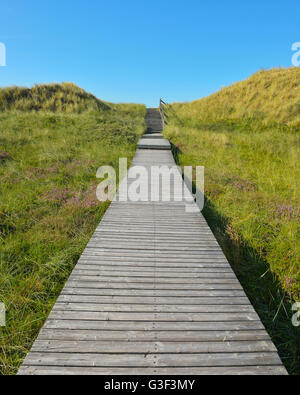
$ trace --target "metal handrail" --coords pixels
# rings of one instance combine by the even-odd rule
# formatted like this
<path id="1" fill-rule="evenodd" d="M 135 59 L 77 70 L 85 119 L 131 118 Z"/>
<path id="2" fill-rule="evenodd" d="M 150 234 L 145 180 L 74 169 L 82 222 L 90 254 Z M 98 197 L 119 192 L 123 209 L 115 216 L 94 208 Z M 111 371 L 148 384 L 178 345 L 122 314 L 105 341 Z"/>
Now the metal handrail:
<path id="1" fill-rule="evenodd" d="M 165 103 L 160 97 L 160 103 L 159 108 L 162 120 L 162 126 L 164 130 L 164 128 L 166 124 L 166 120 L 165 122 L 166 115 L 165 108 L 167 105 L 166 101 Z"/>

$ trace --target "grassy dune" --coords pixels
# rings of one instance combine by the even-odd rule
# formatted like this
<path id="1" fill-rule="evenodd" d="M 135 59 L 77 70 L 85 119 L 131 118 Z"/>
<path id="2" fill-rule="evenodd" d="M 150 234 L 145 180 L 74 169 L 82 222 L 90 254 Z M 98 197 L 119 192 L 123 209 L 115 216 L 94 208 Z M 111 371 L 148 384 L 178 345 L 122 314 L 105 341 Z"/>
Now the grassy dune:
<path id="1" fill-rule="evenodd" d="M 105 103 L 86 91 L 71 83 L 64 83 L 60 84 L 54 83 L 52 84 L 36 85 L 32 88 L 17 87 L 17 86 L 0 89 L 0 111 L 45 111 L 71 113 L 80 113 L 88 111 L 108 110 L 109 106 Z"/>
<path id="2" fill-rule="evenodd" d="M 300 69 L 291 68 L 259 72 L 245 81 L 233 85 L 209 97 L 192 103 L 176 104 L 168 107 L 168 125 L 164 133 L 174 145 L 179 165 L 204 165 L 206 169 L 205 185 L 206 191 L 206 203 L 204 214 L 218 239 L 225 253 L 279 349 L 281 357 L 291 373 L 300 372 L 300 329 L 292 326 L 291 322 L 293 301 L 300 301 L 300 187 L 299 183 L 300 177 L 299 161 L 300 157 L 299 131 L 300 99 Z"/>
<path id="3" fill-rule="evenodd" d="M 113 165 L 117 170 L 119 157 L 127 157 L 130 161 L 134 154 L 137 140 L 144 130 L 145 107 L 136 105 L 108 105 L 72 86 L 72 95 L 68 96 L 70 85 L 55 86 L 56 93 L 61 99 L 56 103 L 55 112 L 49 112 L 53 100 L 52 85 L 47 93 L 47 87 L 43 86 L 41 100 L 37 105 L 36 87 L 29 95 L 29 102 L 17 100 L 15 104 L 9 100 L 10 111 L 0 113 L 0 302 L 5 303 L 7 310 L 7 326 L 0 329 L 0 373 L 5 374 L 14 374 L 33 342 L 76 262 L 109 204 L 99 202 L 96 197 L 96 186 L 101 181 L 96 179 L 96 171 L 100 165 Z M 0 106 L 4 106 L 3 97 L 7 97 L 7 92 L 0 91 Z M 33 95 L 35 99 L 34 111 L 31 104 Z M 66 97 L 60 96 L 66 90 Z M 12 111 L 15 107 L 20 111 Z"/>
<path id="4" fill-rule="evenodd" d="M 297 66 L 288 69 L 282 68 L 265 71 L 260 71 L 249 78 L 243 81 L 236 83 L 229 87 L 225 87 L 218 92 L 206 98 L 189 103 L 178 104 L 174 104 L 174 108 L 180 117 L 202 120 L 233 119 L 249 119 L 260 120 L 265 123 L 270 122 L 279 122 L 291 126 L 300 126 L 300 70 Z"/>

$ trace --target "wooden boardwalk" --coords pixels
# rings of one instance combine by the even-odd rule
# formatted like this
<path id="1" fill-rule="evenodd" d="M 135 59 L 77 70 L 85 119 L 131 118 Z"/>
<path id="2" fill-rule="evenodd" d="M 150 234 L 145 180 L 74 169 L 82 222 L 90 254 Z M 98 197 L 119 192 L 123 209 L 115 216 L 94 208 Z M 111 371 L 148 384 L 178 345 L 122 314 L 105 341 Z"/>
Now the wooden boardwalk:
<path id="1" fill-rule="evenodd" d="M 120 202 L 116 199 L 106 213 L 70 277 L 18 374 L 139 374 L 152 375 L 167 374 L 171 375 L 188 374 L 287 374 L 274 346 L 203 217 L 200 213 L 186 213 L 184 202 Z M 146 166 L 159 165 L 175 166 L 171 150 L 152 149 L 148 147 L 137 151 L 132 165 Z M 153 133 L 159 141 L 161 131 L 159 113 L 153 110 L 148 110 L 148 133 Z M 175 190 L 182 188 L 182 181 L 175 185 Z"/>

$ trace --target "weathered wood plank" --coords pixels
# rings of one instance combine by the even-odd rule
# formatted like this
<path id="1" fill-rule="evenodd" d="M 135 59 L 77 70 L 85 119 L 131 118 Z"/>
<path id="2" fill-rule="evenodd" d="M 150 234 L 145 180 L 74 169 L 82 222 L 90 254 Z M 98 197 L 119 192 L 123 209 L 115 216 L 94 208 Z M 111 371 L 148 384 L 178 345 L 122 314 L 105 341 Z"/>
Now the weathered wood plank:
<path id="1" fill-rule="evenodd" d="M 121 312 L 151 312 L 155 313 L 159 312 L 180 313 L 178 312 L 189 313 L 253 313 L 255 309 L 250 305 L 181 305 L 173 304 L 175 305 L 141 304 L 122 304 L 120 303 L 108 304 L 78 303 L 66 302 L 57 302 L 52 311 L 75 311 L 112 312 L 116 311 Z"/>
<path id="2" fill-rule="evenodd" d="M 177 284 L 178 286 L 183 285 L 182 290 L 187 283 L 190 286 L 189 289 L 193 289 L 193 284 L 200 285 L 221 285 L 225 287 L 226 284 L 236 286 L 236 289 L 241 289 L 240 285 L 235 278 L 230 279 L 216 278 L 177 278 L 179 277 L 171 278 L 173 277 L 162 278 L 154 276 L 142 277 L 128 277 L 122 276 L 121 279 L 117 276 L 99 276 L 77 274 L 75 270 L 68 280 L 72 281 L 76 281 L 76 280 L 88 282 L 96 282 L 100 284 L 103 282 L 111 284 L 122 282 L 128 284 L 132 283 L 139 284 L 146 284 L 156 286 L 159 288 L 159 284 L 169 284 L 167 285 Z"/>
<path id="3" fill-rule="evenodd" d="M 168 140 L 163 139 L 149 138 L 145 138 L 147 139 L 142 138 L 138 143 L 138 145 L 137 145 L 139 149 L 144 149 L 167 150 L 171 150 L 171 146 Z"/>
<path id="4" fill-rule="evenodd" d="M 138 283 L 134 282 L 128 282 L 122 281 L 122 282 L 100 281 L 88 281 L 85 279 L 87 278 L 83 279 L 79 276 L 75 278 L 73 275 L 68 282 L 66 286 L 72 288 L 82 288 L 105 289 L 130 289 L 135 290 L 139 289 L 150 290 L 188 290 L 192 291 L 199 290 L 241 290 L 241 286 L 238 284 L 200 284 L 196 283 L 192 284 L 185 283 L 161 284 L 156 282 L 146 283 L 142 282 Z"/>
<path id="5" fill-rule="evenodd" d="M 202 330 L 205 331 L 214 330 L 227 331 L 250 330 L 260 330 L 264 328 L 260 321 L 256 321 L 220 322 L 216 321 L 204 322 L 159 322 L 151 321 L 147 322 L 137 321 L 88 321 L 81 320 L 79 316 L 77 320 L 47 320 L 45 324 L 45 328 L 52 329 L 64 329 L 105 330 L 122 330 L 129 331 L 136 330 L 149 331 L 166 330 L 170 331 L 185 330 L 190 331 L 194 330 L 198 331 Z"/>
<path id="6" fill-rule="evenodd" d="M 164 342 L 158 341 L 147 342 L 127 341 L 129 342 L 120 341 L 53 341 L 37 340 L 33 346 L 32 351 L 37 352 L 46 352 L 69 353 L 75 350 L 79 353 L 107 353 L 112 354 L 122 353 L 131 354 L 134 349 L 134 353 L 152 354 L 159 353 L 189 353 L 193 354 L 198 353 L 228 353 L 251 352 L 277 352 L 271 341 L 237 341 L 233 342 L 229 341 L 219 342 L 199 342 L 195 341 L 191 342 L 177 342 L 173 340 Z"/>
<path id="7" fill-rule="evenodd" d="M 156 305 L 154 304 L 198 305 L 214 305 L 218 304 L 229 305 L 249 305 L 250 303 L 247 297 L 243 296 L 243 297 L 234 298 L 230 297 L 216 297 L 212 298 L 202 297 L 181 297 L 180 299 L 177 297 L 162 297 L 154 296 L 156 297 L 146 296 L 141 297 L 135 296 L 116 296 L 78 295 L 70 294 L 72 295 L 61 294 L 58 299 L 59 302 L 79 302 L 90 303 L 88 302 L 97 303 L 108 303 L 147 304 Z"/>
<path id="8" fill-rule="evenodd" d="M 173 353 L 169 354 L 129 354 L 79 353 L 49 353 L 31 352 L 24 361 L 24 365 L 29 365 L 36 366 L 40 365 L 42 360 L 45 365 L 52 366 L 69 366 L 108 367 L 106 366 L 115 367 L 168 367 L 172 366 L 183 367 L 196 367 L 233 366 L 247 366 L 280 365 L 281 362 L 276 352 L 239 353 L 193 354 L 185 354 L 181 353 L 178 359 L 178 355 Z"/>
<path id="9" fill-rule="evenodd" d="M 143 312 L 142 314 L 138 312 L 92 312 L 80 311 L 80 319 L 86 321 L 136 321 L 134 322 L 143 321 L 168 322 L 230 322 L 234 321 L 238 322 L 253 321 L 259 321 L 259 318 L 255 312 L 237 313 L 191 313 L 193 312 L 185 313 L 180 313 L 174 312 L 166 313 L 154 312 L 156 313 Z M 58 320 L 78 320 L 78 312 L 70 311 L 60 311 L 52 310 L 49 319 Z"/>
<path id="10" fill-rule="evenodd" d="M 90 276 L 113 277 L 130 277 L 147 278 L 151 277 L 156 279 L 163 278 L 194 279 L 201 279 L 208 278 L 215 279 L 213 278 L 224 279 L 235 279 L 235 276 L 233 272 L 221 273 L 210 272 L 196 273 L 186 273 L 179 272 L 177 273 L 172 271 L 160 272 L 155 273 L 153 270 L 152 276 L 150 272 L 146 272 L 141 269 L 140 268 L 140 272 L 137 268 L 136 271 L 127 271 L 117 272 L 113 270 L 96 270 L 96 268 L 93 270 L 78 269 L 76 268 L 73 273 L 80 276 L 85 276 L 92 275 Z"/>
<path id="11" fill-rule="evenodd" d="M 83 375 L 135 375 L 156 376 L 169 375 L 171 370 L 172 376 L 191 375 L 239 375 L 286 375 L 286 369 L 282 366 L 250 366 L 228 367 L 200 367 L 194 368 L 190 367 L 186 368 L 179 368 L 175 367 L 169 368 L 144 368 L 136 367 L 132 368 L 108 367 L 70 367 L 34 366 L 23 366 L 18 374 L 27 375 L 68 375 L 72 376 Z"/>
<path id="12" fill-rule="evenodd" d="M 102 289 L 80 288 L 72 288 L 67 285 L 62 292 L 63 295 L 79 295 L 110 296 L 144 296 L 161 297 L 165 296 L 180 297 L 184 298 L 191 297 L 227 297 L 243 297 L 243 291 L 239 290 L 217 290 L 211 291 L 207 290 L 203 291 L 201 290 L 197 291 L 185 290 L 152 290 L 130 289 L 131 290 L 123 289 Z"/>
<path id="13" fill-rule="evenodd" d="M 193 342 L 210 342 L 243 341 L 250 341 L 271 340 L 264 329 L 258 330 L 241 330 L 233 331 L 219 330 L 199 331 L 195 330 L 191 331 L 182 331 L 178 330 L 168 331 L 157 331 L 153 330 L 149 331 L 135 330 L 130 331 L 110 330 L 94 330 L 58 329 L 53 329 L 43 328 L 39 336 L 39 340 L 76 341 L 160 341 L 169 341 L 184 342 L 188 341 Z"/>
<path id="14" fill-rule="evenodd" d="M 95 252 L 91 252 L 86 250 L 82 255 L 81 260 L 104 260 L 107 262 L 113 261 L 116 262 L 153 262 L 156 258 L 154 254 L 148 257 L 147 256 L 133 255 L 135 256 L 130 255 L 123 257 L 123 259 L 121 255 L 114 255 L 114 253 L 108 254 L 98 254 Z M 218 264 L 225 264 L 226 262 L 224 256 L 216 257 L 190 257 L 186 256 L 185 258 L 179 257 L 169 257 L 159 257 L 158 264 L 165 263 L 179 263 L 182 265 L 184 261 L 186 265 L 193 264 L 207 264 L 211 263 Z"/>
<path id="15" fill-rule="evenodd" d="M 139 270 L 145 273 L 153 273 L 153 272 L 157 273 L 164 272 L 162 273 L 170 272 L 178 274 L 179 273 L 222 273 L 233 273 L 232 269 L 229 267 L 205 268 L 180 267 L 176 268 L 170 268 L 166 269 L 165 267 L 154 266 L 150 267 L 144 266 L 140 267 L 136 266 L 114 265 L 116 266 L 108 265 L 110 266 L 100 264 L 96 265 L 84 264 L 77 264 L 76 269 L 87 270 L 92 269 L 90 270 L 109 271 L 115 271 L 119 273 L 126 272 L 138 272 Z"/>
<path id="16" fill-rule="evenodd" d="M 227 263 L 214 263 L 210 262 L 206 263 L 186 263 L 184 267 L 184 263 L 172 262 L 174 263 L 166 263 L 162 262 L 156 263 L 153 261 L 144 262 L 139 260 L 135 261 L 131 260 L 119 260 L 113 261 L 115 260 L 100 259 L 98 260 L 92 257 L 90 258 L 81 258 L 75 268 L 84 269 L 94 269 L 94 265 L 97 266 L 101 266 L 106 269 L 108 268 L 113 269 L 117 266 L 121 266 L 124 268 L 128 267 L 135 268 L 147 268 L 151 269 L 156 268 L 165 268 L 166 271 L 172 269 L 176 269 L 176 268 L 185 270 L 192 269 L 206 269 L 226 268 L 228 267 Z"/>

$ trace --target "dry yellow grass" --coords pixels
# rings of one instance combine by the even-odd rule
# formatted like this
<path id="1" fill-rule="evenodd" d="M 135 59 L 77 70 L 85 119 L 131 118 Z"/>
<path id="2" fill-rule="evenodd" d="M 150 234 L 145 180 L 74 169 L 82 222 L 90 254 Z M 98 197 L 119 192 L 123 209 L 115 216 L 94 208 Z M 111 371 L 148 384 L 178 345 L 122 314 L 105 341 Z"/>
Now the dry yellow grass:
<path id="1" fill-rule="evenodd" d="M 280 122 L 292 126 L 300 126 L 300 68 L 294 67 L 289 68 L 280 68 L 260 71 L 243 81 L 236 83 L 229 87 L 224 87 L 218 92 L 206 98 L 189 103 L 173 104 L 179 117 L 189 117 L 203 120 L 207 119 L 240 118 L 252 118 Z"/>

